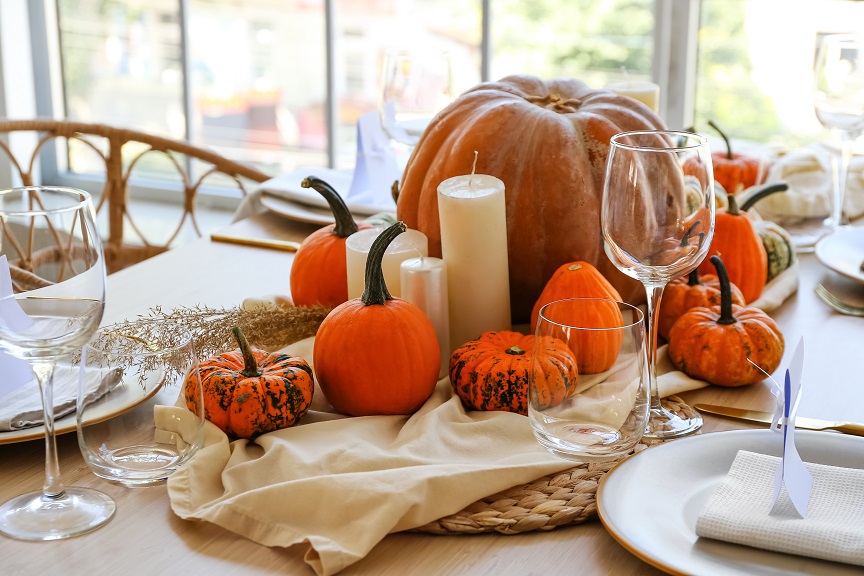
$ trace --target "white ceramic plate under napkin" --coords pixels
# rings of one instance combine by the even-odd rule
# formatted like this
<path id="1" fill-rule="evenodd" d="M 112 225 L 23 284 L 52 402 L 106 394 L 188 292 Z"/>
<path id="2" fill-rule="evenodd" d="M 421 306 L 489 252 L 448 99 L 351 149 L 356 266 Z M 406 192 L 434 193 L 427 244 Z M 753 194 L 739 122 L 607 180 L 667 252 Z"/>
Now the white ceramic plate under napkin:
<path id="1" fill-rule="evenodd" d="M 864 262 L 864 227 L 853 227 L 851 228 L 844 228 L 833 234 L 824 237 L 815 245 L 815 253 L 818 259 L 827 267 L 842 275 L 859 282 L 864 283 L 864 271 L 860 268 Z"/>
<path id="2" fill-rule="evenodd" d="M 710 496 L 727 475 L 737 452 L 743 450 L 779 456 L 782 449 L 782 436 L 768 430 L 740 430 L 705 434 L 672 441 L 645 450 L 627 459 L 611 471 L 601 483 L 597 493 L 598 514 L 610 534 L 629 551 L 645 561 L 669 573 L 714 576 L 745 575 L 764 576 L 806 575 L 833 576 L 861 574 L 861 567 L 772 552 L 698 537 L 695 532 L 696 519 Z M 796 431 L 796 444 L 804 461 L 835 466 L 864 469 L 864 438 L 825 432 Z"/>

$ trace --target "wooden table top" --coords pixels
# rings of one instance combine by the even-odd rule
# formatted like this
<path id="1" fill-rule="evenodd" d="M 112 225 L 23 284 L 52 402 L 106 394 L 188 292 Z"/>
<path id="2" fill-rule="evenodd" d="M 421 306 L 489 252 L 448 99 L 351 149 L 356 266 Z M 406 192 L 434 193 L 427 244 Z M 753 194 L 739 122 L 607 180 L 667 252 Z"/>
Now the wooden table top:
<path id="1" fill-rule="evenodd" d="M 42 543 L 22 542 L 0 537 L 0 574 L 11 576 L 22 574 L 194 574 L 223 575 L 314 574 L 303 561 L 304 547 L 267 548 L 214 525 L 180 520 L 171 510 L 165 486 L 135 489 L 112 485 L 92 475 L 80 455 L 74 433 L 58 437 L 61 473 L 65 484 L 93 487 L 110 495 L 117 503 L 116 517 L 103 529 L 69 540 Z M 512 535 L 437 536 L 415 533 L 390 534 L 364 559 L 345 570 L 344 574 L 402 575 L 409 574 L 515 574 L 535 573 L 637 576 L 662 573 L 630 554 L 608 535 L 598 520 L 550 531 Z M 159 304 L 168 309 L 181 304 L 237 305 L 244 297 L 288 293 L 292 253 L 211 242 L 205 238 L 109 276 L 105 324 L 127 318 Z M 864 319 L 838 315 L 818 301 L 812 291 L 819 280 L 843 285 L 843 280 L 822 266 L 811 254 L 800 258 L 800 290 L 772 314 L 783 330 L 788 349 L 781 367 L 785 366 L 800 335 L 806 335 L 805 388 L 799 415 L 864 422 Z M 32 441 L 0 446 L 0 501 L 41 487 L 44 471 L 44 442 Z M 704 402 L 768 410 L 773 402 L 767 383 L 739 389 L 708 388 L 683 395 L 689 403 Z M 233 224 L 224 232 L 239 235 L 299 240 L 317 227 L 290 222 L 269 213 Z M 748 427 L 748 425 L 706 415 L 703 433 Z M 845 283 L 844 289 L 864 294 L 864 286 Z"/>

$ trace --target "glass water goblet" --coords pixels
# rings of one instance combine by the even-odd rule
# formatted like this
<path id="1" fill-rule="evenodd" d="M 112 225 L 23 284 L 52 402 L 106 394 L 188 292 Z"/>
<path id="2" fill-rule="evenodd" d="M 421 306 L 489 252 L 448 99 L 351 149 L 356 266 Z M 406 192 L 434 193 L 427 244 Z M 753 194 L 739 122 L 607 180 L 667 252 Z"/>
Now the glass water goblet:
<path id="1" fill-rule="evenodd" d="M 455 93 L 452 60 L 449 52 L 400 49 L 388 49 L 385 54 L 382 71 L 382 86 L 378 106 L 381 124 L 386 134 L 393 140 L 409 148 L 414 148 L 431 120 L 435 115 L 455 98 Z"/>
<path id="2" fill-rule="evenodd" d="M 29 362 L 42 394 L 46 455 L 46 474 L 42 490 L 18 496 L 0 505 L 0 533 L 23 540 L 55 540 L 91 531 L 108 521 L 115 512 L 114 500 L 100 492 L 86 488 L 64 487 L 60 475 L 54 427 L 53 383 L 55 365 L 59 359 L 81 349 L 96 330 L 102 318 L 105 300 L 105 263 L 91 199 L 87 192 L 61 187 L 27 187 L 0 192 L 0 260 L 0 284 L 5 292 L 0 295 L 0 351 Z"/>
<path id="3" fill-rule="evenodd" d="M 864 38 L 848 35 L 828 35 L 823 38 L 815 63 L 815 110 L 817 118 L 826 128 L 840 130 L 841 136 L 839 166 L 835 169 L 831 215 L 825 224 L 830 231 L 835 231 L 844 223 L 842 210 L 845 197 L 848 170 L 855 141 L 864 131 Z"/>
<path id="4" fill-rule="evenodd" d="M 642 282 L 646 288 L 648 325 L 646 331 L 648 350 L 648 371 L 650 386 L 650 412 L 645 434 L 647 438 L 673 438 L 691 433 L 701 428 L 701 417 L 683 418 L 661 403 L 656 378 L 657 332 L 659 307 L 665 285 L 674 278 L 688 274 L 699 265 L 706 255 L 713 235 L 715 214 L 713 168 L 707 138 L 696 134 L 672 131 L 637 131 L 617 134 L 611 138 L 601 209 L 601 226 L 606 254 L 617 268 L 629 276 Z"/>

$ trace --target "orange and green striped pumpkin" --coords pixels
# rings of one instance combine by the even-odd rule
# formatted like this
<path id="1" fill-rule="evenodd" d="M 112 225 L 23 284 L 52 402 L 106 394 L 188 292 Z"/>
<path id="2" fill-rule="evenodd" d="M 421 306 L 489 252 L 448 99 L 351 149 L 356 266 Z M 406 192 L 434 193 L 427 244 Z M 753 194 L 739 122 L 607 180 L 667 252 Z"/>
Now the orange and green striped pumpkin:
<path id="1" fill-rule="evenodd" d="M 202 386 L 205 411 L 205 417 L 231 437 L 249 439 L 264 433 L 292 426 L 307 412 L 312 400 L 314 385 L 311 367 L 301 358 L 278 353 L 269 353 L 251 347 L 240 329 L 235 326 L 234 335 L 239 345 L 239 350 L 226 352 L 201 363 L 198 371 L 193 371 L 187 376 L 184 392 L 186 403 L 190 410 L 195 410 L 197 386 Z"/>
<path id="2" fill-rule="evenodd" d="M 535 388 L 535 406 L 549 407 L 559 404 L 575 389 L 578 378 L 578 369 L 575 357 L 564 341 L 551 337 L 541 338 L 542 352 L 535 358 L 535 337 L 510 331 L 485 332 L 478 339 L 467 342 L 453 352 L 450 359 L 450 380 L 456 394 L 469 409 L 485 411 L 506 411 L 527 415 L 528 403 L 529 379 L 532 369 L 537 370 Z"/>

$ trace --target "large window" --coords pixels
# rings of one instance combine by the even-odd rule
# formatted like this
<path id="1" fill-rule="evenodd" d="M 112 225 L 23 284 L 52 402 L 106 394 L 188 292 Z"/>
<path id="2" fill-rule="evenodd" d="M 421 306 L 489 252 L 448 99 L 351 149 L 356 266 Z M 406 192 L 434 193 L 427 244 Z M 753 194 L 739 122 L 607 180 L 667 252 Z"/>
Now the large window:
<path id="1" fill-rule="evenodd" d="M 543 77 L 571 76 L 598 88 L 612 81 L 653 79 L 661 84 L 661 110 L 671 128 L 693 125 L 707 133 L 707 119 L 715 120 L 735 139 L 796 145 L 828 138 L 812 111 L 811 67 L 818 37 L 829 32 L 864 32 L 864 2 L 849 0 L 30 0 L 46 8 L 29 12 L 34 55 L 41 41 L 58 67 L 34 66 L 37 84 L 52 86 L 53 107 L 42 104 L 37 112 L 71 119 L 112 124 L 191 141 L 275 174 L 303 165 L 350 167 L 354 159 L 357 117 L 376 108 L 383 52 L 391 46 L 446 49 L 455 56 L 457 93 L 480 81 L 524 72 Z M 68 169 L 83 175 L 93 170 L 91 152 L 74 149 L 68 151 Z M 157 176 L 166 168 L 156 163 L 140 167 L 144 175 Z"/>

